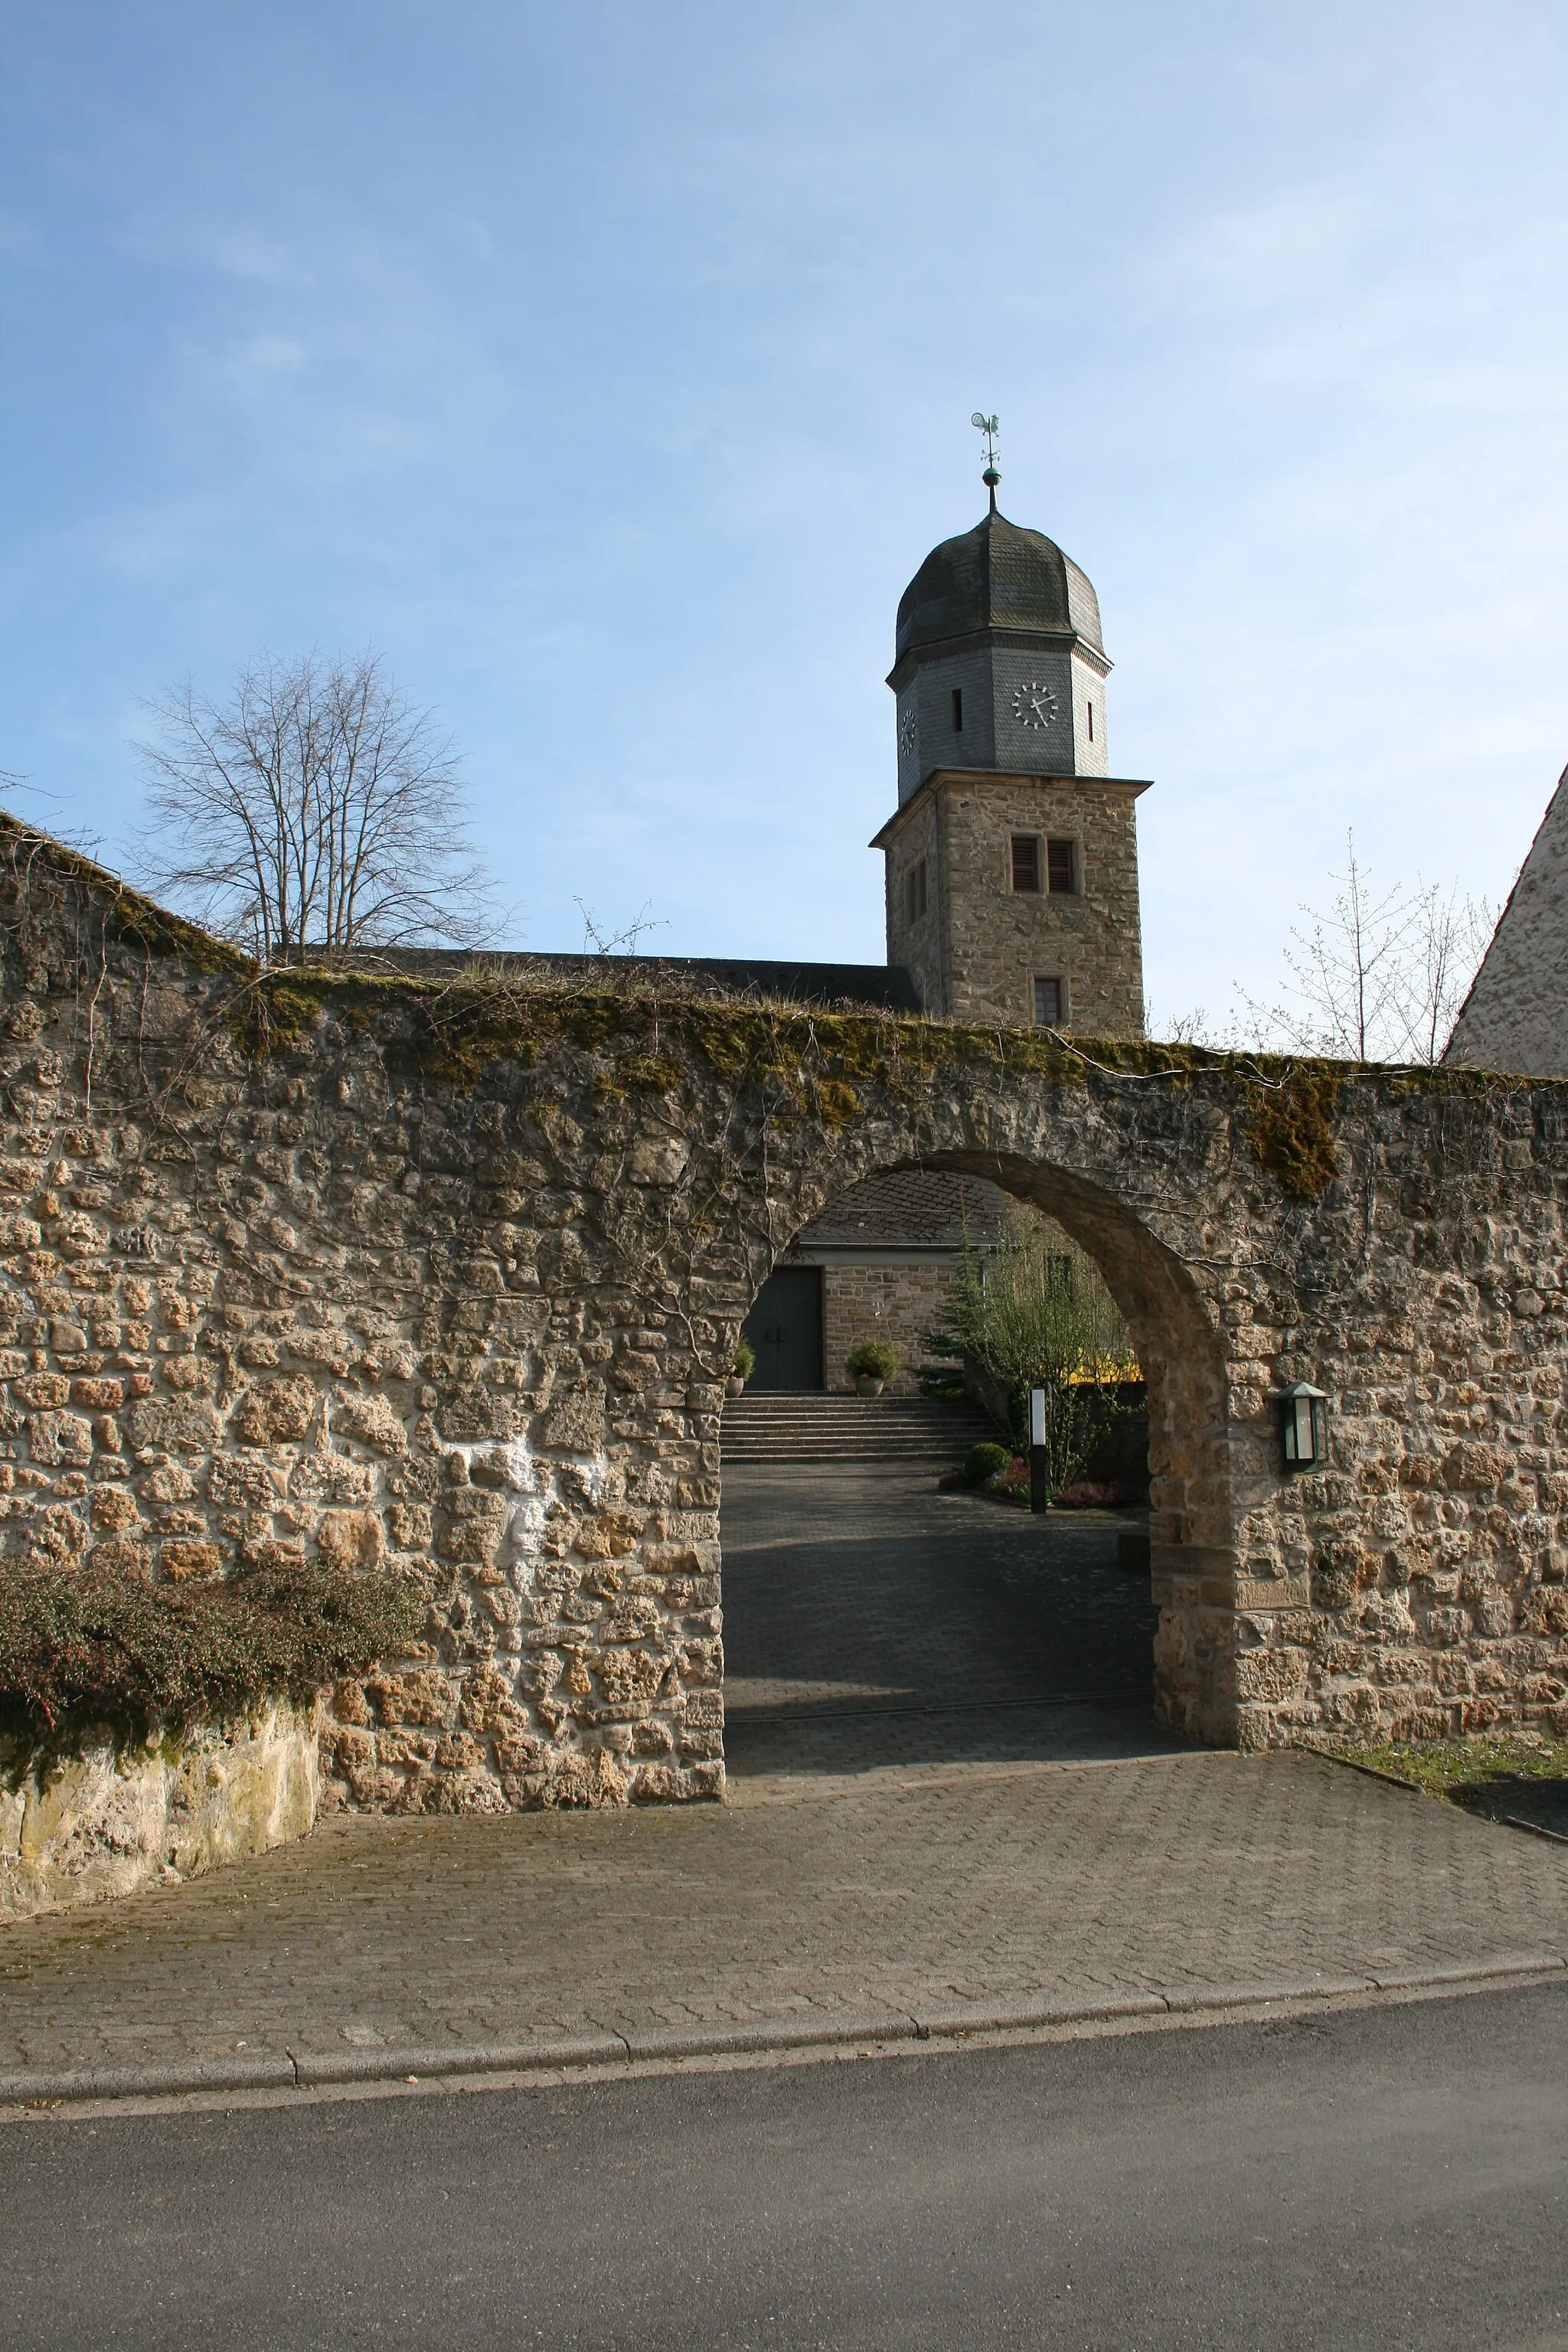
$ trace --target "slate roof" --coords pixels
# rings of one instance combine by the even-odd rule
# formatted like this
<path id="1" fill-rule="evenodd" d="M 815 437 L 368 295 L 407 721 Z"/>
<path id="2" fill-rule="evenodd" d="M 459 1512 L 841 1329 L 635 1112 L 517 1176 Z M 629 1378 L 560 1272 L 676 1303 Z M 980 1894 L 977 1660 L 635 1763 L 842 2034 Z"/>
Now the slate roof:
<path id="1" fill-rule="evenodd" d="M 998 513 L 990 515 L 970 531 L 942 543 L 928 555 L 899 603 L 895 660 L 912 649 L 987 632 L 1063 635 L 1072 632 L 1103 653 L 1098 598 L 1085 573 L 1045 534 L 1018 527 Z"/>
<path id="2" fill-rule="evenodd" d="M 966 1219 L 970 1239 L 980 1245 L 995 1242 L 1006 1225 L 1005 1198 L 998 1187 L 986 1180 L 943 1171 L 903 1171 L 880 1174 L 844 1192 L 798 1234 L 792 1247 L 896 1246 L 959 1247 Z"/>
<path id="3" fill-rule="evenodd" d="M 1451 1064 L 1545 1077 L 1568 1076 L 1568 771 L 1563 771 L 1459 1013 L 1443 1060 Z"/>
<path id="4" fill-rule="evenodd" d="M 358 967 L 395 971 L 414 977 L 447 978 L 477 961 L 487 971 L 512 971 L 544 982 L 556 978 L 572 984 L 590 982 L 613 985 L 630 977 L 681 993 L 728 999 L 763 998 L 822 1006 L 841 1004 L 917 1013 L 921 1002 L 907 967 L 742 959 L 687 958 L 512 951 L 476 956 L 467 950 L 392 949 L 365 950 L 350 961 Z"/>

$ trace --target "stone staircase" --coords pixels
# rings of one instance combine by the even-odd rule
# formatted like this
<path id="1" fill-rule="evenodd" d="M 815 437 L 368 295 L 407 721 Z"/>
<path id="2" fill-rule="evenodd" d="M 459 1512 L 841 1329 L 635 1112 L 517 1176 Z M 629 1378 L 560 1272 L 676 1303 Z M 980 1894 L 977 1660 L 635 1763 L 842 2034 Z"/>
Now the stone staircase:
<path id="1" fill-rule="evenodd" d="M 722 1461 L 725 1465 L 901 1461 L 958 1464 L 975 1443 L 997 1441 L 997 1430 L 977 1408 L 966 1402 L 897 1397 L 868 1398 L 824 1392 L 802 1393 L 746 1393 L 726 1401 L 721 1425 Z"/>

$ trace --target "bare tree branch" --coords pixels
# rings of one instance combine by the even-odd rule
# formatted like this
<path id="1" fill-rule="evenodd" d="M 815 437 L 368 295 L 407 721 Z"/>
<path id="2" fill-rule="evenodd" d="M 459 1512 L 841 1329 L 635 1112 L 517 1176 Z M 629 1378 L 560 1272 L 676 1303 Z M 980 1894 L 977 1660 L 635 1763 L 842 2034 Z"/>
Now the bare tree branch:
<path id="1" fill-rule="evenodd" d="M 1292 1050 L 1361 1061 L 1436 1062 L 1440 1060 L 1471 979 L 1489 940 L 1494 919 L 1488 903 L 1420 881 L 1376 895 L 1354 852 L 1353 835 L 1347 835 L 1347 864 L 1328 912 L 1301 908 L 1310 929 L 1292 928 L 1283 958 L 1287 974 L 1280 1001 L 1265 1006 L 1237 988 L 1238 1012 L 1220 1043 Z"/>
<path id="2" fill-rule="evenodd" d="M 263 659 L 240 672 L 228 700 L 218 704 L 187 685 L 151 703 L 155 735 L 138 745 L 153 820 L 147 844 L 159 866 L 158 887 L 267 963 L 341 960 L 358 948 L 439 943 L 479 945 L 489 933 L 489 880 L 469 845 L 458 760 L 452 745 L 391 681 L 377 653 L 346 658 Z"/>
<path id="3" fill-rule="evenodd" d="M 621 931 L 611 934 L 579 895 L 574 898 L 584 921 L 584 952 L 602 955 L 637 955 L 640 950 L 640 939 L 653 929 L 668 927 L 666 919 L 653 919 L 649 913 L 650 901 L 645 901 L 637 916 Z"/>

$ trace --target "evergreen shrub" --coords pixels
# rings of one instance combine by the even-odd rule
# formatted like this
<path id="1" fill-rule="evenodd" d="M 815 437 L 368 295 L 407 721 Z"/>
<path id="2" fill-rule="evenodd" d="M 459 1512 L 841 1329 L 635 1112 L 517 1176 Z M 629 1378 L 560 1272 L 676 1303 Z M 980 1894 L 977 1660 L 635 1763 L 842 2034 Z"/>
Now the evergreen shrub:
<path id="1" fill-rule="evenodd" d="M 383 1572 L 358 1574 L 300 1561 L 206 1585 L 153 1583 L 139 1577 L 17 1565 L 0 1568 L 0 1729 L 29 1752 L 68 1750 L 83 1729 L 105 1727 L 122 1743 L 135 1744 L 159 1732 L 232 1718 L 271 1698 L 305 1702 L 341 1675 L 361 1673 L 381 1657 L 405 1654 L 425 1621 L 425 1600 L 406 1580 Z"/>

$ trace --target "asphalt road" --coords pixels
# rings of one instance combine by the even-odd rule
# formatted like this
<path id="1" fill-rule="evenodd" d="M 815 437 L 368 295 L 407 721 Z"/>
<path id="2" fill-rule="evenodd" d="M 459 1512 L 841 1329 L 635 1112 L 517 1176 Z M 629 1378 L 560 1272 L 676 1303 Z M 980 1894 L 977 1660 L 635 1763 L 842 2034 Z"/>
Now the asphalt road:
<path id="1" fill-rule="evenodd" d="M 0 2128 L 3 2340 L 7 2347 L 1282 2347 L 1544 2352 L 1568 2344 L 1568 1986 L 1341 2013 L 1015 2049 L 279 2109 L 10 2123 Z"/>

